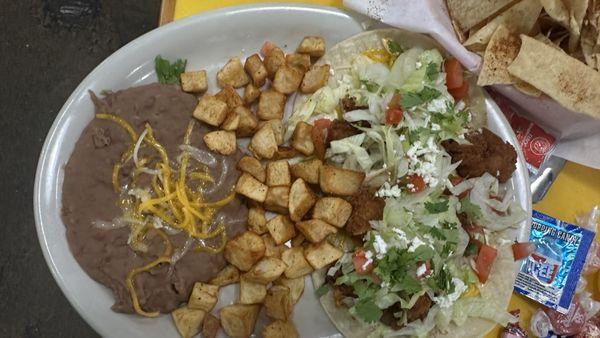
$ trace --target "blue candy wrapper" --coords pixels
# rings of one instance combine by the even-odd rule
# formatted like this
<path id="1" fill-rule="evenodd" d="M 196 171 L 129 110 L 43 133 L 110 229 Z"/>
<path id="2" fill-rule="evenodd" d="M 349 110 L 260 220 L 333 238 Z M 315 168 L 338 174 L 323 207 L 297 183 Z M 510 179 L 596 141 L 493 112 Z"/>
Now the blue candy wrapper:
<path id="1" fill-rule="evenodd" d="M 523 261 L 515 282 L 514 290 L 518 293 L 523 295 L 561 313 L 567 313 L 583 268 L 586 257 L 595 235 L 593 231 L 564 222 L 534 210 L 532 216 L 532 225 L 529 240 L 536 243 L 536 251 Z"/>

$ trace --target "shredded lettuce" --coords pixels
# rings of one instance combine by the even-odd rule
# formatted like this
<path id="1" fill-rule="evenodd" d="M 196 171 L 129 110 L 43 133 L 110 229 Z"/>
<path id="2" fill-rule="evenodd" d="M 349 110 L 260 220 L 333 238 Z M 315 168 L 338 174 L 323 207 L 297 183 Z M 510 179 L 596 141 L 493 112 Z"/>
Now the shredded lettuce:
<path id="1" fill-rule="evenodd" d="M 343 139 L 332 141 L 330 144 L 330 148 L 327 150 L 326 157 L 331 157 L 338 154 L 348 154 L 352 155 L 359 165 L 363 172 L 369 171 L 373 164 L 373 161 L 370 156 L 366 149 L 361 146 L 365 139 L 366 134 L 363 133 L 355 135 Z"/>

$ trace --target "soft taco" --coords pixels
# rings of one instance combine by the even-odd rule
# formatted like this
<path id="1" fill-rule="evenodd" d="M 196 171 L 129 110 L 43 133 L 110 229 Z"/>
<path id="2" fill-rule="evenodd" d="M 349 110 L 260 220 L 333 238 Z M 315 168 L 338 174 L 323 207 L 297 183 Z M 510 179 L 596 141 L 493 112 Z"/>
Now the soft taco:
<path id="1" fill-rule="evenodd" d="M 465 73 L 458 62 L 444 53 L 440 46 L 426 36 L 395 29 L 383 29 L 357 35 L 331 48 L 317 63 L 331 65 L 329 84 L 312 94 L 297 97 L 286 135 L 291 136 L 297 123 L 304 122 L 315 125 L 312 131 L 326 129 L 323 154 L 319 154 L 328 164 L 364 173 L 365 178 L 359 193 L 346 197 L 353 209 L 343 229 L 328 238 L 330 243 L 344 249 L 344 254 L 332 265 L 313 273 L 313 280 L 323 307 L 335 325 L 345 337 L 412 336 L 454 337 L 482 336 L 497 324 L 505 324 L 513 318 L 506 311 L 515 276 L 515 262 L 510 248 L 515 235 L 513 230 L 525 217 L 507 182 L 515 169 L 517 155 L 513 147 L 485 128 L 487 123 L 483 94 L 476 85 L 474 76 Z"/>

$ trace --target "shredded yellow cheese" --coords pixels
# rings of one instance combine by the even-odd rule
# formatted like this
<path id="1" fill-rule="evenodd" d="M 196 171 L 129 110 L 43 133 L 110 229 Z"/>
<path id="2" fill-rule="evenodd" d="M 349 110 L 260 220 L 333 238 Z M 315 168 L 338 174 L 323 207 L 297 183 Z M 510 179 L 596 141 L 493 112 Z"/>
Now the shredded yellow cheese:
<path id="1" fill-rule="evenodd" d="M 383 63 L 387 65 L 390 61 L 391 57 L 387 50 L 382 48 L 383 49 L 370 49 L 363 52 L 361 53 L 365 56 L 376 62 Z"/>

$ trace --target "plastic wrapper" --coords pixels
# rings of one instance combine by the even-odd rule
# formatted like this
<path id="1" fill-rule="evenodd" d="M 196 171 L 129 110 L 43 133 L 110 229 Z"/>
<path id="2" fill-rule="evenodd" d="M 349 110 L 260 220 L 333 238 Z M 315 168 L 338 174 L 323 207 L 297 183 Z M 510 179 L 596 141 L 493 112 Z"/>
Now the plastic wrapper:
<path id="1" fill-rule="evenodd" d="M 600 244 L 598 241 L 594 241 L 591 246 L 587 256 L 583 272 L 584 275 L 589 275 L 597 272 L 600 268 Z M 578 225 L 589 230 L 596 232 L 597 227 L 600 216 L 600 206 L 594 206 L 589 213 L 577 216 L 576 218 Z"/>
<path id="2" fill-rule="evenodd" d="M 510 312 L 510 314 L 517 318 L 517 321 L 513 323 L 508 323 L 504 330 L 503 331 L 500 336 L 500 338 L 527 338 L 528 336 L 527 332 L 521 327 L 519 323 L 520 312 L 519 310 L 515 310 Z"/>

